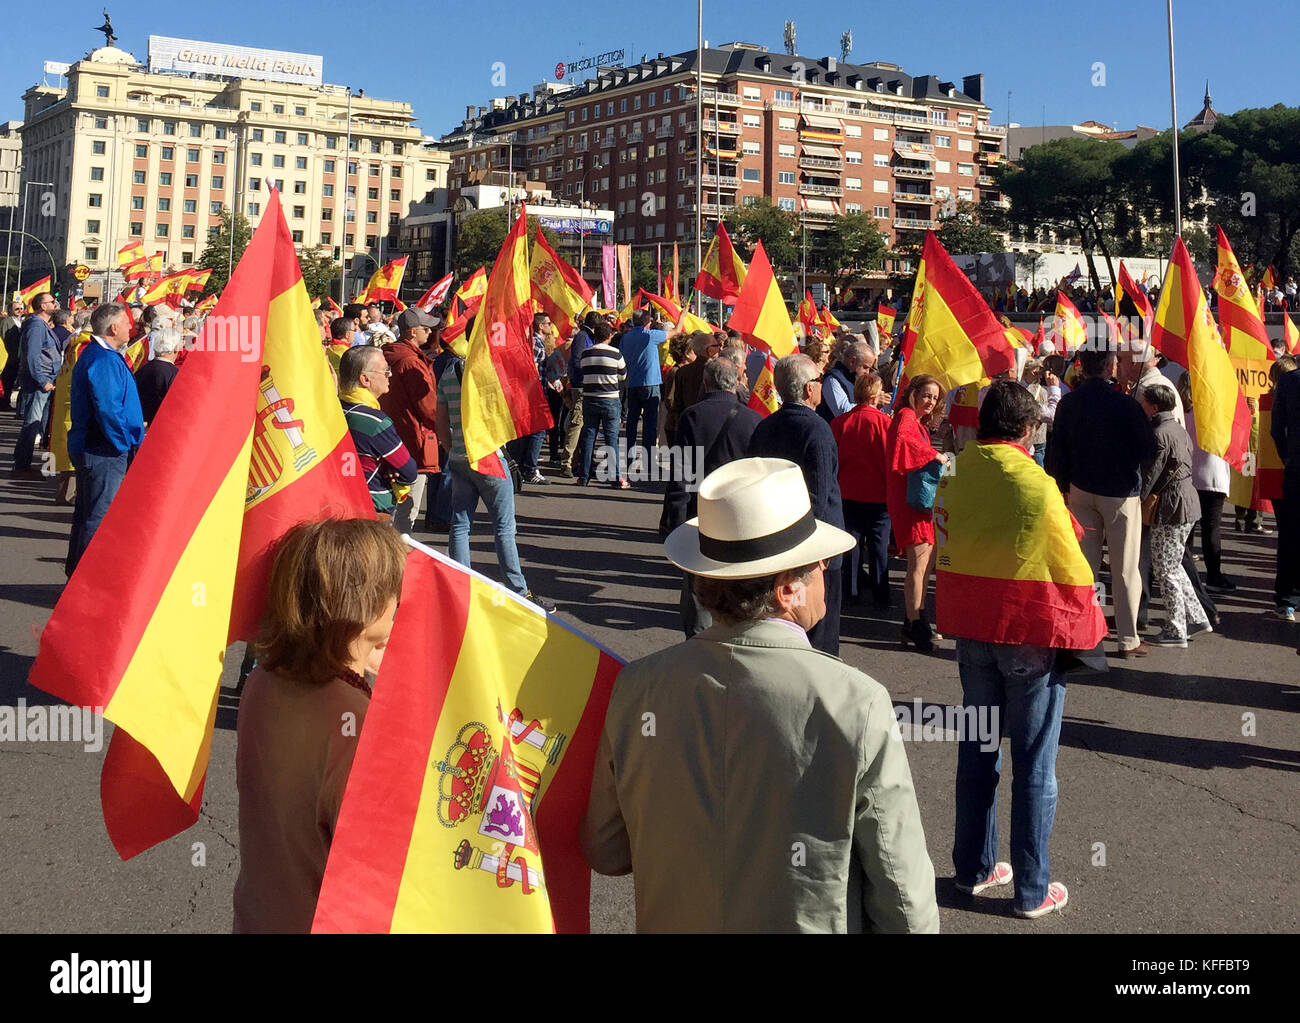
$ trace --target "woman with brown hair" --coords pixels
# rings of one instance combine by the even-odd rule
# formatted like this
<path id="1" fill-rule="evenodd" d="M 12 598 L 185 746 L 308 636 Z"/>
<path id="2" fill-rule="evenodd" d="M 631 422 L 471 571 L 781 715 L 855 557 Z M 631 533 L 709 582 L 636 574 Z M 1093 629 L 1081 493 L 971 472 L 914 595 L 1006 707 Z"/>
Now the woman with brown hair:
<path id="1" fill-rule="evenodd" d="M 923 374 L 910 380 L 889 427 L 886 452 L 886 503 L 897 547 L 906 553 L 907 565 L 904 583 L 904 619 L 902 637 L 904 648 L 910 639 L 923 653 L 933 648 L 932 632 L 924 611 L 925 585 L 932 566 L 935 538 L 932 516 L 933 488 L 928 491 L 928 505 L 924 504 L 925 495 L 914 497 L 919 507 L 909 502 L 909 475 L 924 470 L 937 477 L 933 470 L 949 462 L 951 456 L 936 451 L 924 423 L 936 411 L 942 393 L 940 383 L 935 377 Z"/>
<path id="2" fill-rule="evenodd" d="M 407 549 L 390 525 L 367 519 L 331 520 L 295 525 L 278 543 L 269 582 L 267 608 L 255 649 L 259 662 L 243 689 L 238 716 L 236 765 L 239 800 L 240 870 L 234 893 L 234 932 L 307 933 L 310 929 L 337 816 L 378 667 L 392 628 Z"/>

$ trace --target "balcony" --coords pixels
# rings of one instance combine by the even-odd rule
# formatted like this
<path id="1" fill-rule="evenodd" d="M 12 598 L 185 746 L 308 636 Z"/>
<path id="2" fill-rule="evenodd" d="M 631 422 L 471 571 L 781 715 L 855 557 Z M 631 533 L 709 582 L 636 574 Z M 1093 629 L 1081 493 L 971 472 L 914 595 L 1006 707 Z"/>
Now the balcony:
<path id="1" fill-rule="evenodd" d="M 894 202 L 919 203 L 929 205 L 935 202 L 935 197 L 927 193 L 907 191 L 894 191 L 893 196 Z"/>
<path id="2" fill-rule="evenodd" d="M 603 149 L 613 148 L 617 143 L 613 135 L 608 135 L 601 138 L 600 147 Z"/>
<path id="3" fill-rule="evenodd" d="M 904 166 L 894 166 L 892 169 L 895 176 L 900 177 L 906 177 L 930 179 L 934 177 L 933 167 L 919 168 Z"/>
<path id="4" fill-rule="evenodd" d="M 627 144 L 633 144 L 640 143 L 644 137 L 640 131 L 634 131 L 636 132 L 631 132 L 621 140 Z"/>
<path id="5" fill-rule="evenodd" d="M 729 106 L 733 107 L 741 105 L 742 99 L 740 95 L 736 93 L 723 91 L 710 88 L 704 88 L 701 93 L 702 99 L 705 104 L 711 104 L 715 103 L 719 106 Z"/>
<path id="6" fill-rule="evenodd" d="M 995 179 L 989 175 L 982 174 L 977 177 L 977 183 L 982 186 L 990 187 L 995 185 Z"/>
<path id="7" fill-rule="evenodd" d="M 833 171 L 837 173 L 842 169 L 843 164 L 841 160 L 819 157 L 800 155 L 798 165 L 801 169 Z"/>
<path id="8" fill-rule="evenodd" d="M 661 126 L 656 131 L 656 138 L 663 139 L 671 138 L 674 134 L 674 128 L 670 125 L 666 127 Z"/>
<path id="9" fill-rule="evenodd" d="M 1005 126 L 998 126 L 986 124 L 979 124 L 976 130 L 976 134 L 1006 137 L 1007 130 Z"/>
<path id="10" fill-rule="evenodd" d="M 828 222 L 834 219 L 838 214 L 828 211 L 820 211 L 802 210 L 801 215 L 802 219 L 809 222 Z"/>
<path id="11" fill-rule="evenodd" d="M 918 151 L 933 153 L 935 148 L 932 144 L 919 139 L 908 138 L 901 135 L 896 135 L 894 142 L 895 147 L 903 147 L 913 151 Z"/>
<path id="12" fill-rule="evenodd" d="M 718 187 L 734 189 L 739 186 L 739 179 L 734 176 L 721 176 L 713 174 L 705 174 L 701 176 L 702 185 L 705 187 Z"/>
<path id="13" fill-rule="evenodd" d="M 904 217 L 895 216 L 893 223 L 895 228 L 910 229 L 933 229 L 937 226 L 935 220 Z"/>
<path id="14" fill-rule="evenodd" d="M 801 182 L 798 187 L 800 194 L 836 197 L 842 197 L 844 193 L 844 188 L 840 185 L 829 185 L 806 182 Z"/>
<path id="15" fill-rule="evenodd" d="M 741 132 L 741 126 L 735 121 L 715 120 L 711 118 L 705 118 L 703 123 L 704 133 L 708 135 L 720 133 L 726 135 L 739 135 Z"/>

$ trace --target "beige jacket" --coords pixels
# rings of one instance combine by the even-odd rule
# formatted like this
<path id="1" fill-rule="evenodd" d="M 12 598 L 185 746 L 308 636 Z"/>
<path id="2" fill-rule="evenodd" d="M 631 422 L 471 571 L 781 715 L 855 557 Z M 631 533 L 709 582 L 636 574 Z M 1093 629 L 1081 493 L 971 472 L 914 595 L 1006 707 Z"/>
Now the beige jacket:
<path id="1" fill-rule="evenodd" d="M 581 844 L 590 865 L 601 874 L 635 874 L 637 925 L 641 932 L 937 932 L 934 872 L 926 847 L 910 771 L 889 696 L 880 684 L 834 657 L 812 649 L 800 632 L 774 620 L 740 625 L 717 624 L 692 639 L 627 665 L 614 687 L 598 753 Z"/>

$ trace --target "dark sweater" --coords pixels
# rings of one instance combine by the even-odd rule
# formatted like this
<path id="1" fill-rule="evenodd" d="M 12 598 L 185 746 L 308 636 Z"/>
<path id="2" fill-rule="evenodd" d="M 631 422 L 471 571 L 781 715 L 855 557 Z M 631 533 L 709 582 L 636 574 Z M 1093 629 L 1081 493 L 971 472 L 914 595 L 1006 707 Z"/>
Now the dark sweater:
<path id="1" fill-rule="evenodd" d="M 1156 447 L 1151 425 L 1142 408 L 1135 399 L 1116 390 L 1104 379 L 1088 378 L 1059 400 L 1045 458 L 1045 467 L 1063 492 L 1068 492 L 1071 485 L 1093 495 L 1121 498 L 1139 495 L 1141 483 L 1141 464 L 1155 457 Z"/>

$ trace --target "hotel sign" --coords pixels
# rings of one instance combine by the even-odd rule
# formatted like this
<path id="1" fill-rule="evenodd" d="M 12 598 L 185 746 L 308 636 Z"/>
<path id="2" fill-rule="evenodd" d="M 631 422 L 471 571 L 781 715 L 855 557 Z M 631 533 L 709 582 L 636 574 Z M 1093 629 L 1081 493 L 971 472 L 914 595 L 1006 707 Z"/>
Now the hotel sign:
<path id="1" fill-rule="evenodd" d="M 580 72 L 610 65 L 621 64 L 625 61 L 625 52 L 622 48 L 602 53 L 594 57 L 586 57 L 566 64 L 562 61 L 556 64 L 555 75 L 557 80 L 562 80 L 566 73 L 571 76 Z"/>
<path id="2" fill-rule="evenodd" d="M 323 80 L 323 56 L 172 38 L 150 35 L 148 43 L 149 71 L 172 71 L 216 75 L 234 78 L 302 84 L 321 85 Z"/>

